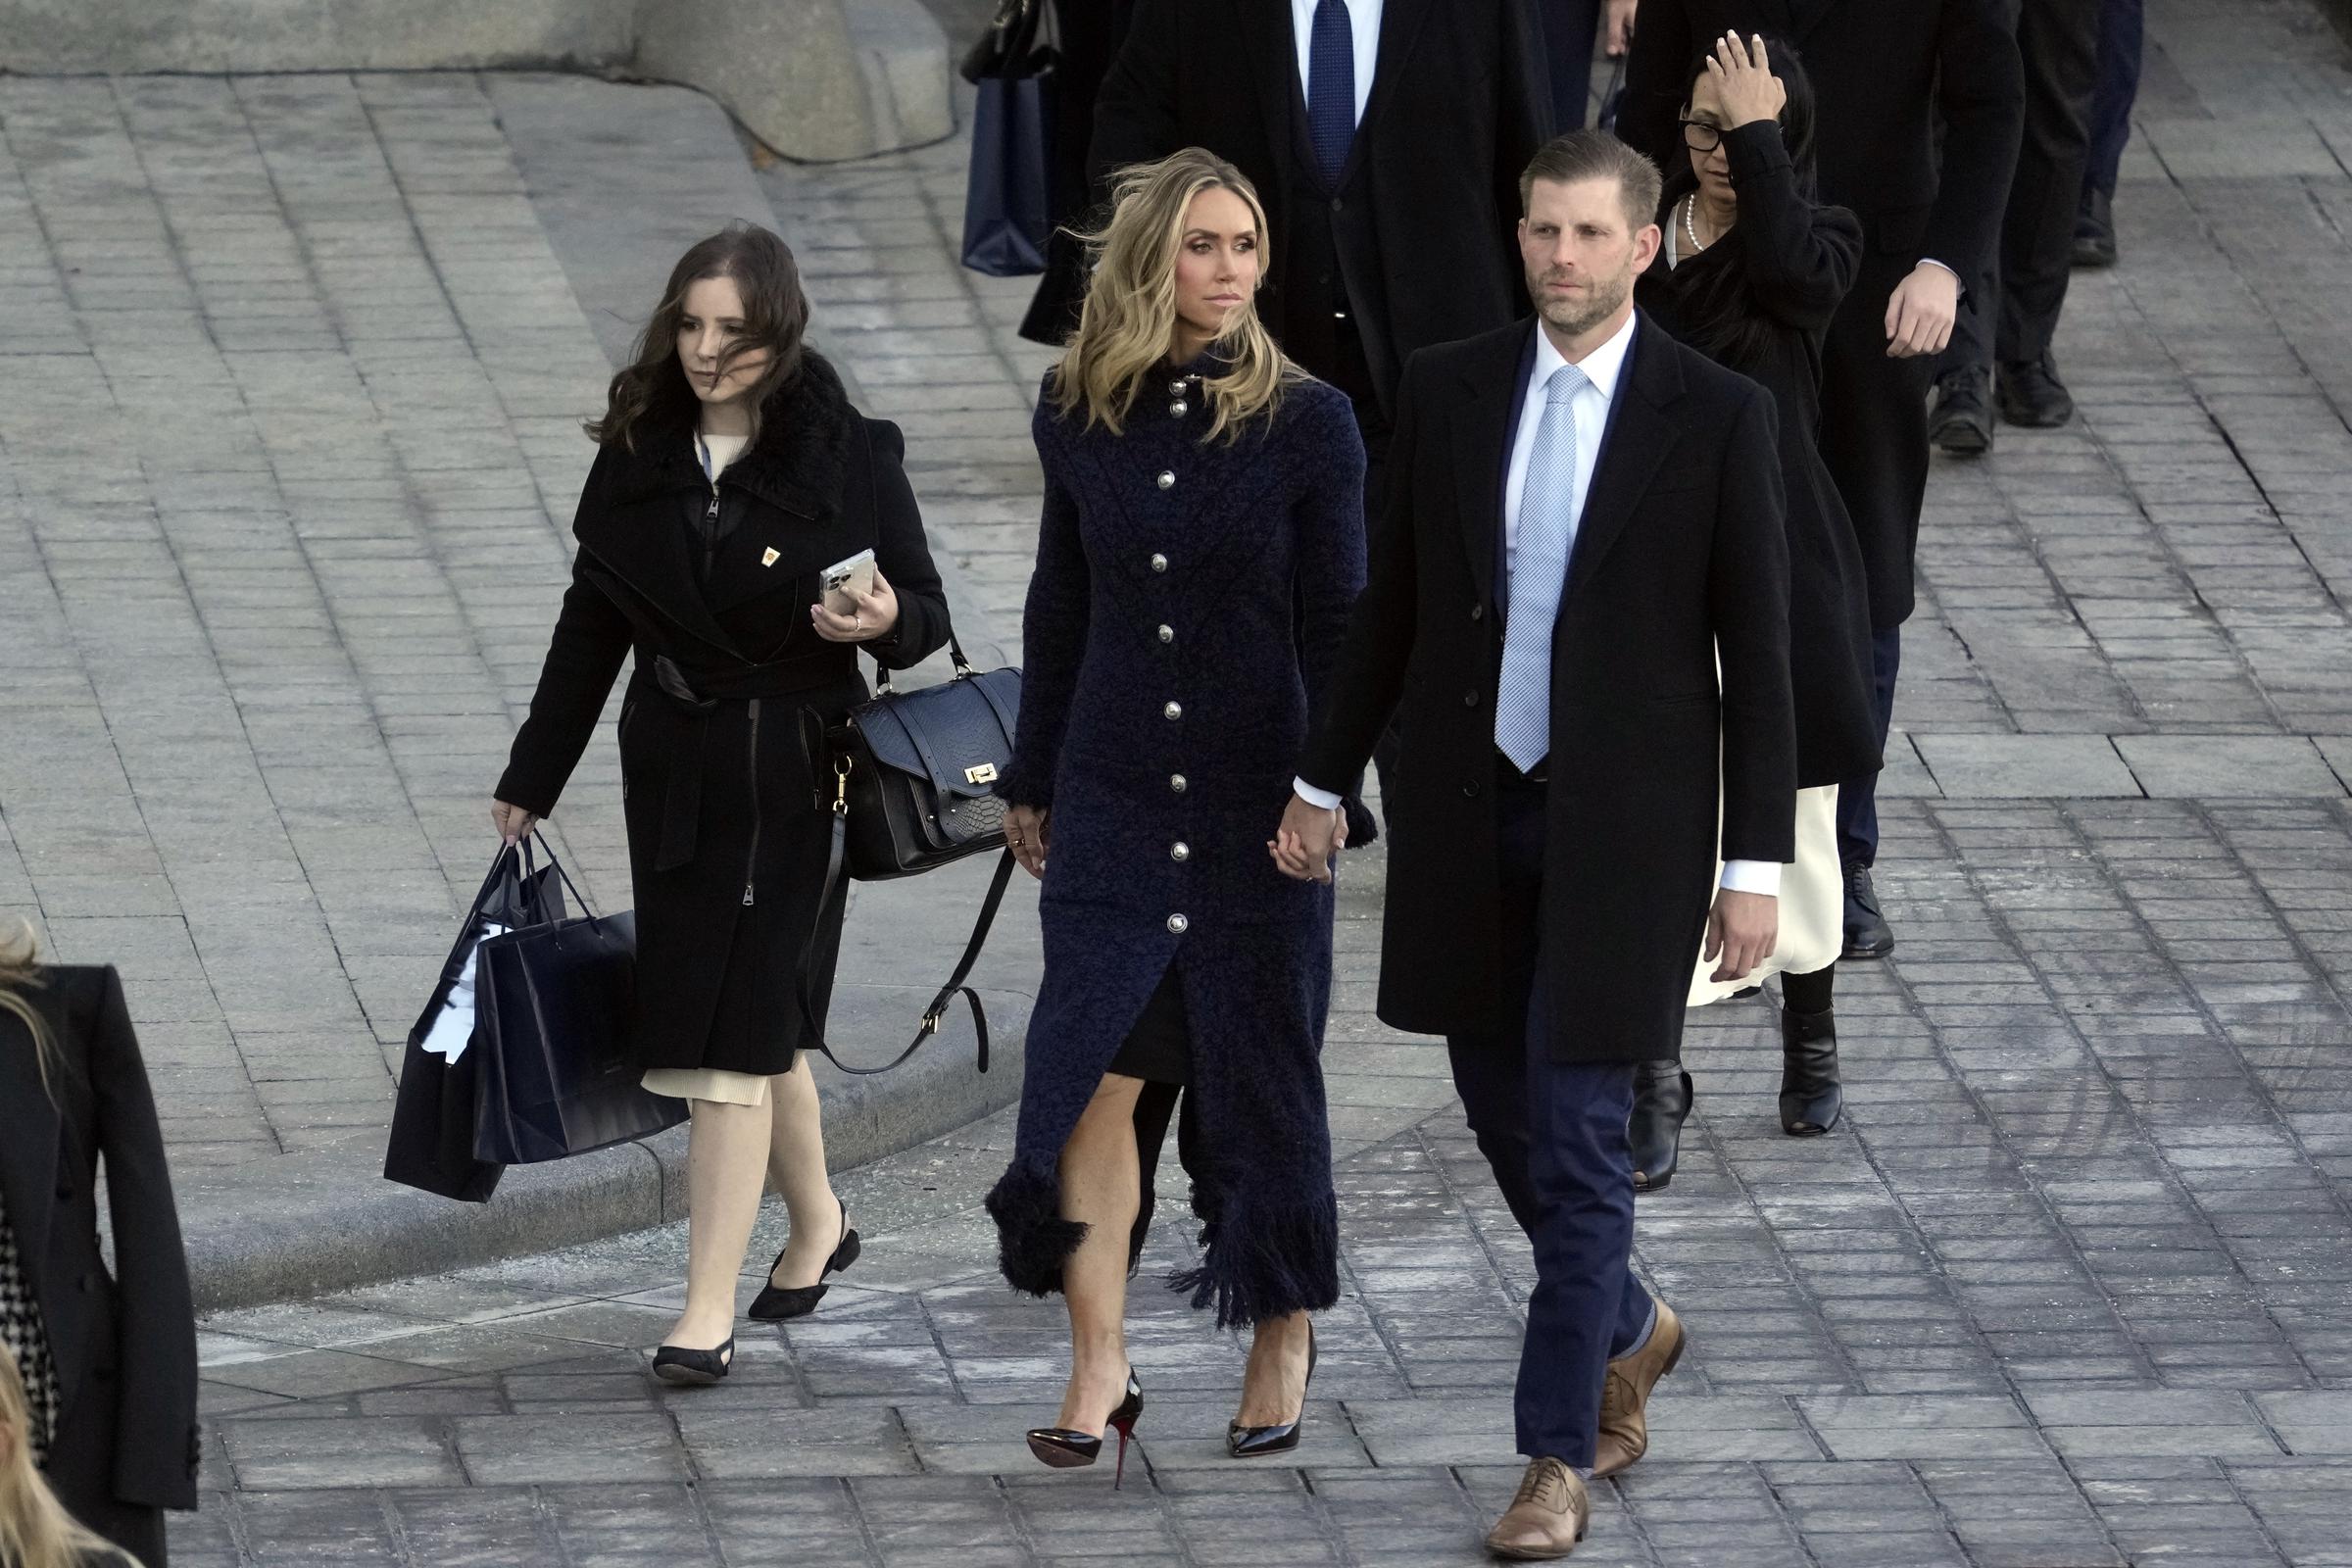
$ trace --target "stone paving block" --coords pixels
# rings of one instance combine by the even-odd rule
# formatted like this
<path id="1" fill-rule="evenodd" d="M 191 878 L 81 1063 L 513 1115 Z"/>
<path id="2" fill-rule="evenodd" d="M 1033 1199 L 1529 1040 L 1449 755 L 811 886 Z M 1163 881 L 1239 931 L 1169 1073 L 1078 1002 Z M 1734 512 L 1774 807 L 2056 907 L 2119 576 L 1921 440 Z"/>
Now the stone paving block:
<path id="1" fill-rule="evenodd" d="M 382 1416 L 358 1419 L 323 1419 L 293 1422 L 268 1420 L 228 1421 L 222 1429 L 226 1454 L 239 1489 L 263 1492 L 319 1488 L 418 1487 L 461 1487 L 467 1479 L 436 1422 L 410 1416 Z"/>
<path id="2" fill-rule="evenodd" d="M 2150 797 L 2227 798 L 2260 796 L 2341 798 L 2345 787 L 2308 737 L 2125 735 L 2115 737 L 2115 747 Z"/>
<path id="3" fill-rule="evenodd" d="M 686 1480 L 691 1471 L 676 1430 L 665 1416 L 648 1413 L 606 1416 L 597 1421 L 597 1443 L 581 1444 L 578 1420 L 561 1414 L 461 1417 L 449 1423 L 457 1451 L 468 1475 L 481 1485 L 565 1485 Z"/>
<path id="4" fill-rule="evenodd" d="M 1945 798 L 1954 800 L 2010 797 L 2061 798 L 2136 797 L 2143 793 L 2133 775 L 2105 735 L 2016 735 L 1914 734 L 1913 744 Z"/>

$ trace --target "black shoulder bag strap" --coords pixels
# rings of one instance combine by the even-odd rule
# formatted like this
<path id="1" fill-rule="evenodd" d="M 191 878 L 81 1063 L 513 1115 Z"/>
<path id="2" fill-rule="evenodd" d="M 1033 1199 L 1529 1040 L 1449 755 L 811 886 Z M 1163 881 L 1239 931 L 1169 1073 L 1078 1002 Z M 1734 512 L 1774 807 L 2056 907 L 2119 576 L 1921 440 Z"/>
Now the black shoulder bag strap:
<path id="1" fill-rule="evenodd" d="M 846 858 L 847 804 L 845 779 L 833 805 L 828 860 L 817 907 L 817 921 L 812 924 L 796 978 L 796 998 L 803 1028 L 802 1048 L 817 1051 L 844 1073 L 860 1076 L 881 1074 L 903 1064 L 939 1031 L 945 1015 L 958 992 L 969 1005 L 976 1033 L 978 1071 L 987 1073 L 990 1059 L 990 1033 L 983 1004 L 977 992 L 966 983 L 981 954 L 1017 861 L 1009 849 L 1001 856 L 975 925 L 955 970 L 927 1007 L 914 1038 L 897 1056 L 879 1066 L 855 1066 L 843 1061 L 825 1041 L 813 1004 L 817 940 L 824 914 L 840 885 Z"/>

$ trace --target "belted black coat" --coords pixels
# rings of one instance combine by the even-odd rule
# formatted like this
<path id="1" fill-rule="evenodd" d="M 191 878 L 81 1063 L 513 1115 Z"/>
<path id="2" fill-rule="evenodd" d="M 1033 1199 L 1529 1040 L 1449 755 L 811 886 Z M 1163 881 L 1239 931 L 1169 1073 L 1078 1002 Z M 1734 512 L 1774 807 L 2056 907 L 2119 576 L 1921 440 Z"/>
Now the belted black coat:
<path id="1" fill-rule="evenodd" d="M 0 1010 L 0 1190 L 25 1277 L 37 1300 L 59 1384 L 59 1420 L 46 1477 L 69 1508 L 92 1527 L 152 1562 L 163 1534 L 157 1508 L 192 1509 L 198 1502 L 197 1365 L 190 1285 L 154 1102 L 119 979 L 111 967 L 56 966 L 24 993 L 46 1023 L 60 1055 L 45 1087 L 29 1032 L 14 1014 Z M 99 1168 L 103 1165 L 116 1262 L 109 1270 L 98 1234 Z"/>
<path id="2" fill-rule="evenodd" d="M 860 649 L 890 669 L 913 665 L 948 640 L 948 613 L 894 424 L 858 414 L 828 364 L 811 353 L 796 376 L 763 407 L 760 436 L 710 484 L 698 462 L 690 410 L 598 453 L 574 519 L 579 549 L 540 681 L 496 795 L 534 813 L 550 814 L 589 739 L 625 656 L 636 654 L 617 727 L 638 938 L 636 1054 L 641 1066 L 774 1074 L 790 1070 L 802 1032 L 793 990 L 810 935 L 816 937 L 816 1018 L 823 1021 L 846 894 L 818 907 L 831 828 L 818 789 L 824 731 L 869 694 L 856 658 Z M 894 636 L 855 646 L 819 639 L 808 617 L 823 568 L 870 547 L 900 601 Z M 716 549 L 705 557 L 706 513 L 715 500 Z"/>

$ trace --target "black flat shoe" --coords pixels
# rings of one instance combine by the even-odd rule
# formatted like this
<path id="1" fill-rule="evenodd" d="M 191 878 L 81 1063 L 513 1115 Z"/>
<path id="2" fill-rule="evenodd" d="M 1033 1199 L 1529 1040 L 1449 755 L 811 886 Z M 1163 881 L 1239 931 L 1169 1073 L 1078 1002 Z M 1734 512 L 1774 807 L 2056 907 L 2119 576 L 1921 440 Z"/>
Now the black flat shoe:
<path id="1" fill-rule="evenodd" d="M 2037 360 L 2001 364 L 1996 376 L 1997 398 L 2002 418 L 2010 424 L 2034 428 L 2057 428 L 2069 422 L 2075 414 L 2075 401 L 2057 374 L 2052 355 L 2046 350 Z"/>
<path id="2" fill-rule="evenodd" d="M 729 1373 L 735 1341 L 732 1337 L 714 1349 L 698 1349 L 667 1346 L 659 1347 L 652 1365 L 653 1373 L 663 1381 L 680 1386 L 711 1386 L 723 1380 Z"/>
<path id="3" fill-rule="evenodd" d="M 1930 442 L 1950 457 L 1977 457 L 1989 452 L 1993 441 L 1993 419 L 1984 372 L 1971 367 L 1948 371 L 1936 379 L 1935 403 L 1929 421 Z"/>
<path id="4" fill-rule="evenodd" d="M 817 1283 L 807 1287 L 781 1287 L 766 1283 L 748 1310 L 748 1317 L 763 1321 L 783 1321 L 810 1314 L 829 1289 L 823 1276 L 846 1269 L 859 1257 L 862 1248 L 858 1233 L 850 1227 L 846 1204 L 841 1205 L 842 1238 L 828 1258 Z M 770 1282 L 785 1253 L 780 1250 L 769 1271 Z"/>
<path id="5" fill-rule="evenodd" d="M 1846 959 L 1872 959 L 1886 956 L 1893 951 L 1894 939 L 1889 926 L 1883 916 L 1868 866 L 1853 865 L 1845 868 L 1845 893 L 1843 914 L 1844 945 L 1840 956 Z"/>
<path id="6" fill-rule="evenodd" d="M 1091 1466 L 1098 1460 L 1104 1441 L 1102 1437 L 1068 1429 L 1030 1429 L 1025 1436 L 1030 1450 L 1042 1462 L 1053 1468 L 1074 1468 Z M 1123 1484 L 1124 1453 L 1143 1408 L 1143 1391 L 1131 1367 L 1122 1401 L 1106 1419 L 1105 1427 L 1118 1433 L 1117 1469 L 1114 1479 L 1114 1491 Z"/>
<path id="7" fill-rule="evenodd" d="M 1634 1104 L 1628 1127 L 1637 1192 L 1658 1192 L 1668 1187 L 1679 1161 L 1679 1137 L 1695 1098 L 1692 1081 L 1677 1059 L 1642 1062 L 1636 1070 Z"/>
<path id="8" fill-rule="evenodd" d="M 1779 1099 L 1780 1117 L 1786 1134 L 1794 1137 L 1816 1137 L 1831 1131 L 1841 1115 L 1842 1094 L 1838 1073 L 1834 1010 L 1804 1013 L 1785 1009 L 1782 1016 L 1784 1043 L 1784 1077 Z"/>
<path id="9" fill-rule="evenodd" d="M 1312 1321 L 1308 1324 L 1309 1348 L 1306 1376 L 1303 1383 L 1300 1415 L 1291 1422 L 1265 1426 L 1244 1427 L 1238 1421 L 1229 1423 L 1228 1440 L 1229 1457 L 1247 1458 L 1293 1450 L 1298 1446 L 1303 1423 L 1306 1391 L 1310 1389 L 1317 1358 L 1317 1349 Z"/>

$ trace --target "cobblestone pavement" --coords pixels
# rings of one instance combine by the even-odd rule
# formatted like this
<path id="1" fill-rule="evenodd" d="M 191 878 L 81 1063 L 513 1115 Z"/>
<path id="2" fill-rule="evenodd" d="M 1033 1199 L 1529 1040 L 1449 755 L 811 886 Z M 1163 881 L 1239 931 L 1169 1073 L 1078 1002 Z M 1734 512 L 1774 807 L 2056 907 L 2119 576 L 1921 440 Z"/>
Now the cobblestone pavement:
<path id="1" fill-rule="evenodd" d="M 1700 1101 L 1674 1188 L 1642 1202 L 1639 1263 L 1690 1323 L 1693 1348 L 1657 1396 L 1652 1456 L 1597 1494 L 1584 1563 L 1833 1568 L 2352 1565 L 2352 813 L 2348 625 L 2352 220 L 2352 72 L 2310 0 L 2150 0 L 2151 59 L 2121 207 L 2125 267 L 2078 278 L 2059 351 L 2084 416 L 2064 432 L 2003 431 L 1992 459 L 1936 472 L 1880 878 L 1903 945 L 1840 983 L 1850 1114 L 1833 1138 L 1794 1144 L 1773 1122 L 1772 1011 L 1758 1000 L 1694 1014 L 1688 1047 Z M 473 77 L 1 81 L 0 272 L 12 396 L 0 400 L 0 588 L 17 662 L 0 759 L 0 905 L 35 910 L 72 956 L 128 956 L 183 1159 L 306 1136 L 261 1078 L 180 1079 L 220 1056 L 342 1061 L 321 1041 L 372 1042 L 367 978 L 446 940 L 448 863 L 469 868 L 479 780 L 505 740 L 494 714 L 530 676 L 579 462 L 567 421 L 604 368 Z M 1004 1291 L 977 1200 L 1005 1154 L 1004 1117 L 841 1177 L 868 1250 L 811 1320 L 747 1333 L 727 1386 L 675 1392 L 645 1374 L 645 1351 L 672 1313 L 683 1237 L 672 1229 L 207 1322 L 207 1508 L 173 1529 L 181 1564 L 377 1563 L 1465 1563 L 1515 1480 L 1507 1403 L 1530 1264 L 1452 1105 L 1440 1052 L 1370 1017 L 1378 853 L 1348 864 L 1330 1068 L 1347 1268 L 1296 1465 L 1245 1468 L 1221 1457 L 1241 1353 L 1153 1288 L 1137 1289 L 1136 1358 L 1151 1395 L 1137 1487 L 1034 1466 L 1017 1434 L 1051 1412 L 1061 1379 L 1059 1308 Z M 826 342 L 907 435 L 928 515 L 1001 627 L 1016 610 L 1035 526 L 1026 408 L 1043 356 L 1011 335 L 1027 290 L 956 270 L 960 147 L 838 169 L 767 168 L 767 191 L 805 262 Z M 1146 1278 L 1186 1260 L 1180 1228 L 1160 1227 Z M 351 984 L 304 990 L 329 945 Z"/>

